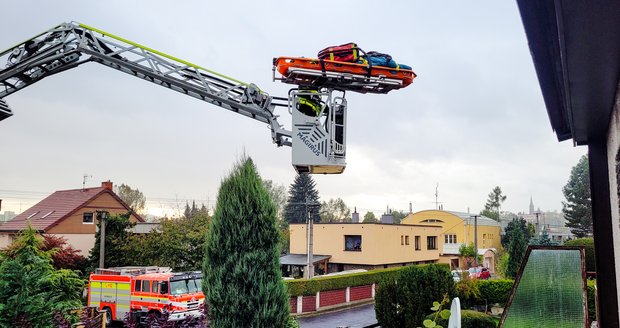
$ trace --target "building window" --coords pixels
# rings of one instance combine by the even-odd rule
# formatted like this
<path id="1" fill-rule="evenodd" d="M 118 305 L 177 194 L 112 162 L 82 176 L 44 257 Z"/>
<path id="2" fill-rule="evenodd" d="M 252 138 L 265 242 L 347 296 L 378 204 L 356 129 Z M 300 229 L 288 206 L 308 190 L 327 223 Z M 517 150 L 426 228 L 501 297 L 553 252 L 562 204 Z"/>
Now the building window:
<path id="1" fill-rule="evenodd" d="M 430 250 L 436 250 L 437 248 L 437 237 L 435 236 L 427 236 L 427 249 Z"/>
<path id="2" fill-rule="evenodd" d="M 404 236 L 403 235 L 399 236 L 401 237 L 401 245 L 404 245 Z"/>
<path id="3" fill-rule="evenodd" d="M 93 213 L 91 212 L 84 212 L 83 215 L 83 224 L 94 224 Z"/>
<path id="4" fill-rule="evenodd" d="M 345 235 L 345 251 L 361 251 L 362 243 L 362 237 L 359 235 Z"/>
<path id="5" fill-rule="evenodd" d="M 457 238 L 456 234 L 447 234 L 443 237 L 445 237 L 445 243 L 448 244 L 456 244 L 457 242 Z"/>
<path id="6" fill-rule="evenodd" d="M 426 219 L 421 221 L 423 223 L 444 223 L 444 221 L 437 219 Z"/>
<path id="7" fill-rule="evenodd" d="M 409 245 L 410 244 L 409 241 L 409 236 L 407 236 L 409 235 L 405 236 L 405 245 Z"/>
<path id="8" fill-rule="evenodd" d="M 414 240 L 415 244 L 415 250 L 421 250 L 420 240 L 420 236 L 415 236 Z"/>

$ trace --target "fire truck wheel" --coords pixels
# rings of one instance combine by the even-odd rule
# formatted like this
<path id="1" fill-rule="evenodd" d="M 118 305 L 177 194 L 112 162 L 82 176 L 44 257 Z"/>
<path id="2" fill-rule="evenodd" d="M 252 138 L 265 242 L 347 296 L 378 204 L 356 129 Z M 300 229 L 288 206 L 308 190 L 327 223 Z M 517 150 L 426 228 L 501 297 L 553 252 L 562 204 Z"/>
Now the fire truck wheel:
<path id="1" fill-rule="evenodd" d="M 107 307 L 103 309 L 106 313 L 106 326 L 107 326 L 111 325 L 112 321 L 112 312 L 110 308 Z"/>

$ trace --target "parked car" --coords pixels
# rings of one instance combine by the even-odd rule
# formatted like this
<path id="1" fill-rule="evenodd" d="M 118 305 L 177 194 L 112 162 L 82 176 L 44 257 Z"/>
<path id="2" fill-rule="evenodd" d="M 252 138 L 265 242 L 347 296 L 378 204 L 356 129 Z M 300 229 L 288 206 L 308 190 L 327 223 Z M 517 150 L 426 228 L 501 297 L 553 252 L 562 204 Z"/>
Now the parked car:
<path id="1" fill-rule="evenodd" d="M 459 269 L 455 270 L 452 270 L 451 273 L 454 280 L 454 282 L 459 282 L 461 280 L 463 272 Z"/>

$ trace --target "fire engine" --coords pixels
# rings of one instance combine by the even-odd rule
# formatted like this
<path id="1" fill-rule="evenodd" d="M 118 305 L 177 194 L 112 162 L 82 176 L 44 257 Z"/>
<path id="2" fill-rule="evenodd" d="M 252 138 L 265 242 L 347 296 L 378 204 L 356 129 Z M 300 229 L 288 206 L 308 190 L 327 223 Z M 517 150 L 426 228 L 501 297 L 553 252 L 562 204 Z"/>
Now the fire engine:
<path id="1" fill-rule="evenodd" d="M 176 321 L 201 315 L 201 307 L 204 303 L 205 297 L 202 291 L 202 272 L 173 273 L 169 268 L 155 267 L 112 267 L 114 268 L 98 269 L 90 274 L 88 288 L 88 306 L 97 308 L 101 311 L 105 311 L 108 324 L 115 320 L 122 320 L 129 315 L 138 322 L 142 321 L 149 316 L 159 317 L 165 312 L 169 312 L 169 321 Z"/>

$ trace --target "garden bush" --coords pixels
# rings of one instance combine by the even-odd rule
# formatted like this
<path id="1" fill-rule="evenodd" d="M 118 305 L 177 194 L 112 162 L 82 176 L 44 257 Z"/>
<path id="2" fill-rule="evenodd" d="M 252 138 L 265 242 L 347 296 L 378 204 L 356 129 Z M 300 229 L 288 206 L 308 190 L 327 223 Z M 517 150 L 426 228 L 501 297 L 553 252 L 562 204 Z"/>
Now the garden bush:
<path id="1" fill-rule="evenodd" d="M 459 298 L 462 308 L 469 308 L 476 304 L 480 303 L 480 290 L 477 281 L 469 278 L 465 278 L 455 284 L 455 296 Z"/>
<path id="2" fill-rule="evenodd" d="M 474 305 L 480 305 L 484 304 L 489 306 L 496 303 L 503 307 L 507 301 L 515 281 L 508 279 L 474 280 L 466 279 L 459 282 L 455 285 L 455 295 L 461 300 L 462 307 L 467 308 L 471 307 Z"/>
<path id="3" fill-rule="evenodd" d="M 484 313 L 475 311 L 467 310 L 461 310 L 461 328 L 495 328 L 496 326 L 495 320 L 490 316 Z M 447 328 L 449 320 L 438 317 L 436 321 L 437 324 Z M 429 319 L 433 319 L 433 315 L 430 315 L 425 318 Z"/>
<path id="4" fill-rule="evenodd" d="M 592 272 L 596 271 L 595 260 L 595 252 L 593 238 L 580 238 L 572 240 L 566 241 L 562 246 L 585 246 L 585 251 L 586 271 Z"/>
<path id="5" fill-rule="evenodd" d="M 588 312 L 588 318 L 590 323 L 596 320 L 596 301 L 595 292 L 596 280 L 588 280 L 587 283 L 587 290 Z"/>
<path id="6" fill-rule="evenodd" d="M 454 295 L 454 282 L 448 265 L 442 264 L 430 264 L 426 265 L 404 267 L 394 276 L 384 276 L 379 283 L 379 288 L 375 300 L 375 310 L 377 319 L 382 328 L 401 327 L 418 327 L 427 315 L 432 312 L 428 305 L 443 298 L 445 294 Z"/>
<path id="7" fill-rule="evenodd" d="M 480 280 L 476 281 L 476 283 L 480 292 L 480 299 L 484 302 L 486 301 L 489 305 L 498 303 L 501 307 L 505 306 L 514 284 L 514 281 L 510 279 L 494 279 L 492 280 Z"/>

